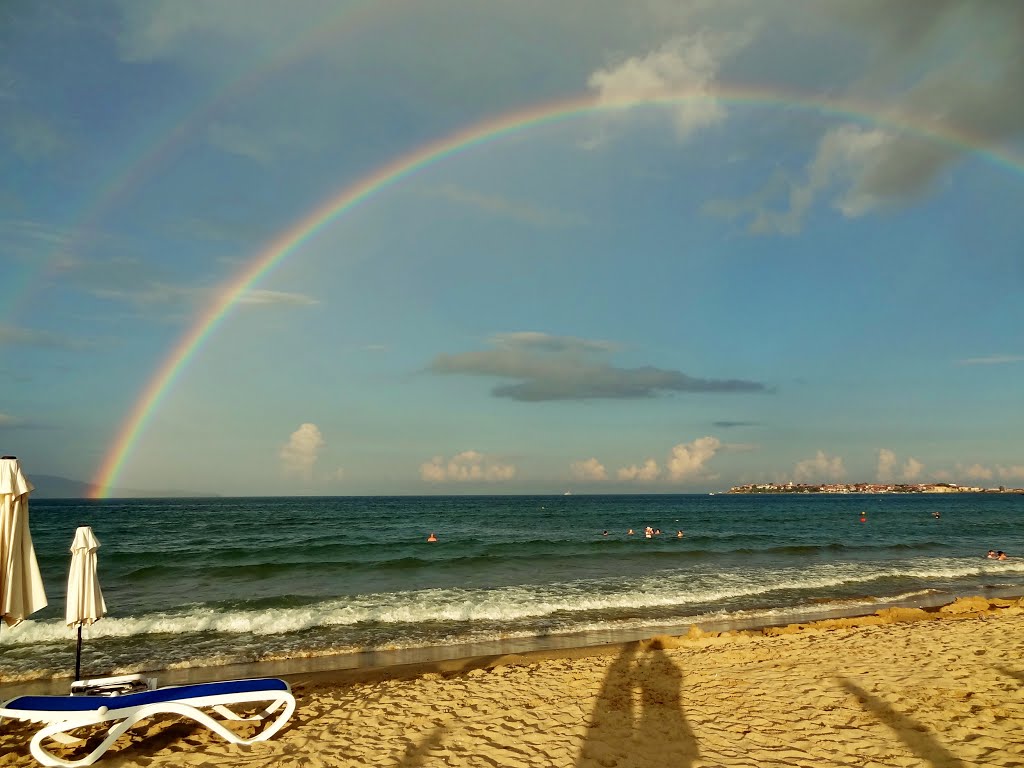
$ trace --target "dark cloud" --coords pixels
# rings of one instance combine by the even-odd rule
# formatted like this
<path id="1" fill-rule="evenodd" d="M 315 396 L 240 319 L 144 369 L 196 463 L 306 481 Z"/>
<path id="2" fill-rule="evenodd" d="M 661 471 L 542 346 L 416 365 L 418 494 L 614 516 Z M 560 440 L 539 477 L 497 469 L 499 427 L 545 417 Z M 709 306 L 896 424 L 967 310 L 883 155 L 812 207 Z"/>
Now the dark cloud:
<path id="1" fill-rule="evenodd" d="M 720 428 L 731 428 L 751 426 L 758 426 L 758 422 L 746 421 L 721 420 L 712 422 L 713 426 Z"/>
<path id="2" fill-rule="evenodd" d="M 830 91 L 840 101 L 879 117 L 869 128 L 862 121 L 833 124 L 822 134 L 804 172 L 777 173 L 752 195 L 728 200 L 712 200 L 702 208 L 705 214 L 748 221 L 751 233 L 794 235 L 801 232 L 806 214 L 824 200 L 850 218 L 906 204 L 931 192 L 948 169 L 975 149 L 995 151 L 1024 135 L 1024 1 L 994 0 L 979 3 L 972 0 L 864 0 L 854 3 L 821 1 L 814 9 L 829 29 L 844 28 L 859 39 L 864 63 L 844 85 L 834 83 Z"/>
<path id="3" fill-rule="evenodd" d="M 895 115 L 938 132 L 963 137 L 968 145 L 995 146 L 1024 132 L 1024 4 L 1018 0 L 991 0 L 981 3 L 970 0 L 903 0 L 897 3 L 876 1 L 845 5 L 852 21 L 864 24 L 878 42 L 873 67 L 866 73 L 863 82 L 854 87 L 856 96 L 887 101 Z M 885 201 L 900 201 L 916 196 L 928 189 L 937 175 L 969 148 L 937 143 L 908 132 L 894 135 L 873 157 L 853 188 L 854 194 L 875 197 Z M 892 90 L 893 82 L 910 83 L 904 90 Z"/>
<path id="4" fill-rule="evenodd" d="M 678 371 L 646 366 L 635 368 L 617 368 L 597 358 L 612 349 L 613 345 L 603 342 L 533 333 L 501 335 L 492 339 L 494 349 L 450 355 L 438 355 L 428 368 L 432 373 L 473 375 L 518 380 L 514 383 L 500 384 L 492 389 L 494 396 L 528 402 L 597 399 L 636 399 L 653 397 L 666 392 L 716 393 L 763 392 L 767 389 L 761 382 L 733 379 L 710 379 L 694 377 Z"/>

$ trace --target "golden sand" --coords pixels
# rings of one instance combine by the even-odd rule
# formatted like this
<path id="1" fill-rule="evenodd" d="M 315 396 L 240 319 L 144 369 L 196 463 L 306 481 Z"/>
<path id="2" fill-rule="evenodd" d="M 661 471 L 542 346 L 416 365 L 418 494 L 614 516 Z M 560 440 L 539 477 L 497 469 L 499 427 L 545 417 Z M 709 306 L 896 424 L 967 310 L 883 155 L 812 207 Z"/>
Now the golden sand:
<path id="1" fill-rule="evenodd" d="M 247 747 L 227 744 L 189 721 L 168 718 L 138 724 L 100 761 L 100 766 L 275 766 L 382 766 L 398 768 L 457 766 L 618 766 L 622 768 L 722 766 L 921 766 L 929 768 L 1024 765 L 1024 600 L 1013 602 L 969 598 L 937 611 L 893 609 L 870 616 L 711 636 L 696 631 L 686 638 L 663 637 L 614 647 L 433 664 L 353 681 L 338 673 L 290 677 L 299 705 L 289 725 L 270 741 Z M 25 723 L 0 724 L 0 766 L 34 766 L 26 745 L 34 729 Z"/>

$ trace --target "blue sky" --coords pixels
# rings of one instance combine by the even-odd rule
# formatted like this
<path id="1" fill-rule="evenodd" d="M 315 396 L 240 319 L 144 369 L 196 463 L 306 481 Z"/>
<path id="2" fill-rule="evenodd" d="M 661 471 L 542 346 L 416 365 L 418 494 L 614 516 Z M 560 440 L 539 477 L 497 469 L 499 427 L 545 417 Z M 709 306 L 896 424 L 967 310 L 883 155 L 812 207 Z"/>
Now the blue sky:
<path id="1" fill-rule="evenodd" d="M 26 472 L 94 480 L 151 379 L 182 337 L 268 246 L 319 205 L 404 156 L 489 120 L 570 99 L 591 99 L 595 108 L 554 121 L 530 123 L 434 160 L 333 219 L 251 286 L 179 371 L 125 457 L 117 488 L 249 494 L 696 492 L 761 481 L 944 481 L 1024 486 L 1024 223 L 1024 9 L 1019 2 L 730 0 L 509 2 L 98 2 L 50 4 L 14 0 L 0 11 L 0 453 L 19 455 Z"/>

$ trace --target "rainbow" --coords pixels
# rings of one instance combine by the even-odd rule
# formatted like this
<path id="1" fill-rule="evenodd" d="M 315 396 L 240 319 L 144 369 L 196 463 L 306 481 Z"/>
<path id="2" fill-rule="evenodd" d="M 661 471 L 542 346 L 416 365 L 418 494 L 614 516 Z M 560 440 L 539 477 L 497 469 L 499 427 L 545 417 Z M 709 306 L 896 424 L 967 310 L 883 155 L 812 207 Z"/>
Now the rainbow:
<path id="1" fill-rule="evenodd" d="M 708 94 L 695 92 L 609 103 L 596 101 L 591 95 L 538 104 L 483 120 L 396 158 L 330 196 L 260 250 L 193 322 L 150 378 L 121 425 L 95 477 L 93 498 L 106 498 L 117 479 L 129 454 L 164 397 L 181 374 L 192 356 L 213 333 L 241 296 L 275 267 L 317 235 L 326 225 L 370 198 L 402 182 L 416 172 L 452 156 L 532 127 L 564 121 L 581 115 L 640 106 L 673 106 L 689 100 L 709 99 Z M 1024 160 L 987 147 L 982 142 L 938 124 L 883 111 L 869 105 L 776 91 L 730 88 L 717 91 L 713 98 L 730 105 L 781 106 L 862 122 L 868 122 L 918 136 L 962 150 L 983 154 L 995 164 L 1024 173 Z"/>

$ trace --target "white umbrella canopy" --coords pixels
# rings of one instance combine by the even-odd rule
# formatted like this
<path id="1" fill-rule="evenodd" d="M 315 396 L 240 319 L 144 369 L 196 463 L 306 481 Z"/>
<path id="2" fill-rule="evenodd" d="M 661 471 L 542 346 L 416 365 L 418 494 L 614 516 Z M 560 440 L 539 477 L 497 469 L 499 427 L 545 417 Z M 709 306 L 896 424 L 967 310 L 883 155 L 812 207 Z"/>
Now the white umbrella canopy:
<path id="1" fill-rule="evenodd" d="M 24 476 L 19 462 L 14 456 L 0 457 L 0 615 L 6 624 L 12 627 L 48 604 L 31 537 L 29 525 L 29 495 L 35 486 Z"/>
<path id="2" fill-rule="evenodd" d="M 89 625 L 106 615 L 106 607 L 97 573 L 97 549 L 101 545 L 90 526 L 81 526 L 76 531 L 74 540 L 71 547 L 72 557 L 68 583 L 66 610 L 66 622 L 68 626 Z"/>
<path id="3" fill-rule="evenodd" d="M 75 680 L 80 679 L 82 626 L 89 625 L 106 615 L 106 607 L 97 573 L 97 550 L 100 545 L 90 526 L 82 526 L 77 529 L 71 548 L 72 556 L 69 574 L 65 617 L 67 625 L 71 627 L 78 626 L 78 639 L 76 653 L 76 667 Z"/>

